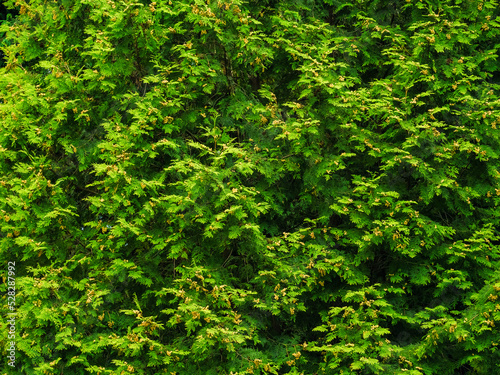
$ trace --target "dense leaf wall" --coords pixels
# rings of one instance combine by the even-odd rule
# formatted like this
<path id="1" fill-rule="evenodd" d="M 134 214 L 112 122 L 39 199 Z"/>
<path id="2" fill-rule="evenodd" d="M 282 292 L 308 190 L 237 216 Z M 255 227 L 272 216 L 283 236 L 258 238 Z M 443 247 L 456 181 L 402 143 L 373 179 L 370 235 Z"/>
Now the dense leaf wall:
<path id="1" fill-rule="evenodd" d="M 2 24 L 4 61 L 0 76 L 0 257 L 3 263 L 16 261 L 17 369 L 25 374 L 380 374 L 482 374 L 498 372 L 499 276 L 500 133 L 498 44 L 500 27 L 497 1 L 284 1 L 78 1 L 46 2 L 7 1 L 20 15 Z M 7 329 L 1 329 L 0 343 L 7 348 Z M 7 299 L 4 293 L 3 328 L 7 319 Z M 5 360 L 2 371 L 12 373 Z"/>

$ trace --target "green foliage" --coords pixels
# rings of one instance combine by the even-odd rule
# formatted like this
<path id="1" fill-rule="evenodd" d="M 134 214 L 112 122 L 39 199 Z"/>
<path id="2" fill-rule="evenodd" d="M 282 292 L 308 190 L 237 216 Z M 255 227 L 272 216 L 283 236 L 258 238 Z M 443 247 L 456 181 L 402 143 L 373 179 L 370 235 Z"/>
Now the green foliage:
<path id="1" fill-rule="evenodd" d="M 0 74 L 0 256 L 3 262 L 16 261 L 16 364 L 18 372 L 29 374 L 404 374 L 486 374 L 498 371 L 500 200 L 500 70 L 498 66 L 500 15 L 497 1 L 355 1 L 348 3 L 330 0 L 262 1 L 78 1 L 48 2 L 19 0 L 4 3 L 15 15 L 0 23 L 4 61 Z M 3 320 L 8 320 L 7 283 L 3 283 Z M 7 354 L 8 331 L 3 329 L 0 342 Z M 5 362 L 1 371 L 13 371 Z"/>

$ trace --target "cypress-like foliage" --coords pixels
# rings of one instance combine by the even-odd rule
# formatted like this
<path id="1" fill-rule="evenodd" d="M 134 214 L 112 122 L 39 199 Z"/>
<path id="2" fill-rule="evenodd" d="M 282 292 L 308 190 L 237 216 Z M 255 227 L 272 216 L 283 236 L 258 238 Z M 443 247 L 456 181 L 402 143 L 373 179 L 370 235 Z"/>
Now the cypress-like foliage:
<path id="1" fill-rule="evenodd" d="M 0 363 L 1 373 L 48 374 L 307 374 L 493 374 L 499 372 L 500 276 L 500 126 L 499 5 L 497 1 L 407 0 L 403 1 L 267 0 L 47 1 L 8 0 L 6 6 L 19 14 L 0 23 L 4 61 L 0 76 L 0 261 L 4 265 L 0 341 L 6 359 L 10 343 L 8 313 L 15 311 L 15 364 Z"/>

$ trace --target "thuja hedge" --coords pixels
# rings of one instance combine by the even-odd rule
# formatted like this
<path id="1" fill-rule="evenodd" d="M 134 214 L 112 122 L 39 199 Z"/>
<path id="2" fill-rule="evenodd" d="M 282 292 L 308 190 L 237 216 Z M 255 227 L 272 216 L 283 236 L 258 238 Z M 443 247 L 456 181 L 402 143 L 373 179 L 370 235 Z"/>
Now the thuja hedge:
<path id="1" fill-rule="evenodd" d="M 0 74 L 0 256 L 6 277 L 8 261 L 16 263 L 16 369 L 8 365 L 7 282 L 2 285 L 1 372 L 37 374 L 493 374 L 499 371 L 500 277 L 500 215 L 499 6 L 497 1 L 354 1 L 316 0 L 218 1 L 8 0 L 5 5 L 20 14 L 1 24 L 4 61 Z"/>

